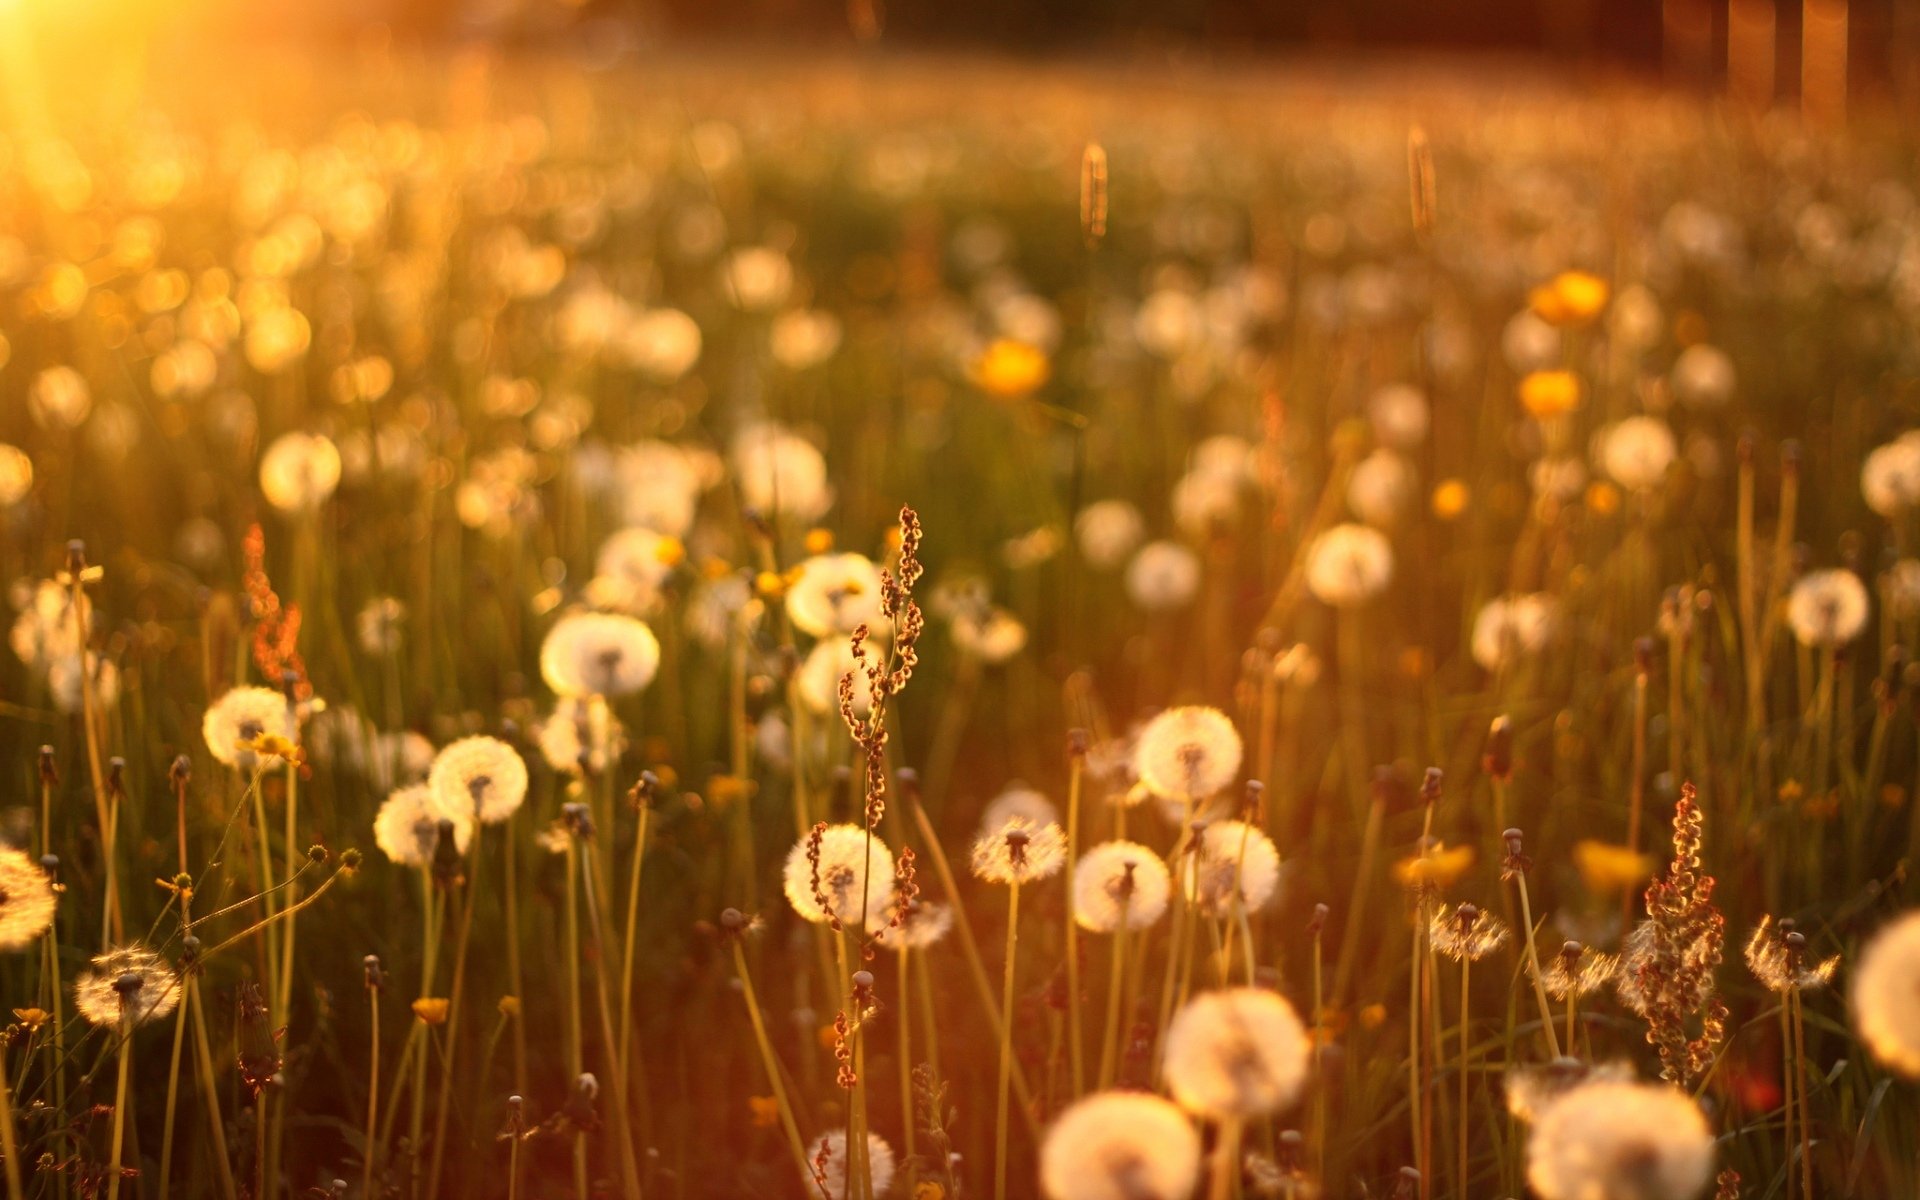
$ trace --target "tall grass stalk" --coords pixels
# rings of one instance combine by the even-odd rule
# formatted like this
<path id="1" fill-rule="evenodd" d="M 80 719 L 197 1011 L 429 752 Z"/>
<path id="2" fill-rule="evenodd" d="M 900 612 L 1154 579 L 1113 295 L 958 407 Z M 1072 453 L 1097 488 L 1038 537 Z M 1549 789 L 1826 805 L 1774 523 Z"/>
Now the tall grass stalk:
<path id="1" fill-rule="evenodd" d="M 995 1200 L 1006 1200 L 1009 1093 L 1012 1075 L 1012 1016 L 1016 974 L 1016 960 L 1020 883 L 1016 877 L 1009 885 L 1009 899 L 1001 1010 L 1005 1018 L 1000 1024 L 999 1061 L 995 1127 Z"/>

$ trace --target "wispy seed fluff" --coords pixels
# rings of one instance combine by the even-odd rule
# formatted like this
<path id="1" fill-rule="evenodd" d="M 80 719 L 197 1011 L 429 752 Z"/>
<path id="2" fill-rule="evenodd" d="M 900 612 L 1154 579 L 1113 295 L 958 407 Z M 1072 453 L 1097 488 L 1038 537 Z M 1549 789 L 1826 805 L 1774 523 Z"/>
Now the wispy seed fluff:
<path id="1" fill-rule="evenodd" d="M 871 631 L 884 632 L 887 625 L 881 611 L 882 589 L 879 567 L 858 553 L 845 552 L 813 556 L 800 564 L 798 575 L 786 593 L 787 614 L 797 628 L 815 637 L 845 636 L 864 623 Z"/>
<path id="2" fill-rule="evenodd" d="M 1865 947 L 1852 973 L 1851 1002 L 1855 1030 L 1877 1060 L 1908 1078 L 1920 1078 L 1920 909 L 1902 916 L 1875 934 Z"/>
<path id="3" fill-rule="evenodd" d="M 523 804 L 528 788 L 528 769 L 520 756 L 509 744 L 489 736 L 473 736 L 450 743 L 436 755 L 428 777 L 432 805 L 440 814 L 454 820 L 463 816 L 488 825 L 505 821 Z"/>
<path id="4" fill-rule="evenodd" d="M 12 847 L 0 847 L 0 949 L 11 950 L 26 946 L 49 928 L 55 915 L 57 899 L 52 884 L 45 871 L 25 853 Z"/>
<path id="5" fill-rule="evenodd" d="M 247 744 L 264 735 L 276 736 L 293 743 L 298 735 L 293 715 L 286 697 L 276 690 L 260 687 L 238 687 L 223 694 L 204 714 L 202 731 L 209 750 L 219 762 L 243 770 L 253 770 L 261 759 Z"/>
<path id="6" fill-rule="evenodd" d="M 1202 993 L 1175 1014 L 1166 1032 L 1162 1072 L 1174 1100 L 1189 1112 L 1214 1121 L 1243 1120 L 1265 1116 L 1292 1104 L 1306 1084 L 1309 1064 L 1309 1040 L 1300 1019 L 1285 999 L 1265 989 L 1242 987 Z"/>
<path id="7" fill-rule="evenodd" d="M 1787 621 L 1797 640 L 1810 647 L 1837 647 L 1852 642 L 1864 630 L 1869 613 L 1869 600 L 1866 588 L 1857 575 L 1846 569 L 1829 569 L 1809 572 L 1796 581 L 1789 594 L 1787 604 Z"/>
<path id="8" fill-rule="evenodd" d="M 559 696 L 625 696 L 644 690 L 655 676 L 661 654 L 657 638 L 645 623 L 630 616 L 602 613 L 576 613 L 562 617 L 547 634 L 540 651 L 539 662 L 543 680 Z"/>
<path id="9" fill-rule="evenodd" d="M 984 834 L 1002 829 L 1013 817 L 1023 817 L 1035 826 L 1059 823 L 1058 808 L 1041 792 L 1019 781 L 1012 781 L 982 811 L 977 832 Z"/>
<path id="10" fill-rule="evenodd" d="M 1228 820 L 1210 823 L 1189 851 L 1182 872 L 1186 898 L 1204 913 L 1227 913 L 1237 904 L 1250 912 L 1261 909 L 1274 897 L 1280 877 L 1280 856 L 1272 841 L 1261 831 L 1242 821 Z"/>
<path id="11" fill-rule="evenodd" d="M 1543 592 L 1496 597 L 1481 608 L 1473 625 L 1470 647 L 1474 661 L 1488 672 L 1498 672 L 1517 659 L 1537 654 L 1545 647 L 1554 630 L 1556 610 L 1553 597 Z"/>
<path id="12" fill-rule="evenodd" d="M 1111 1091 L 1093 1094 L 1064 1109 L 1046 1133 L 1040 1153 L 1040 1183 L 1048 1200 L 1187 1200 L 1195 1190 L 1201 1155 L 1200 1135 L 1179 1108 L 1163 1098 L 1145 1093 Z"/>
<path id="13" fill-rule="evenodd" d="M 1065 833 L 1057 823 L 1040 824 L 1024 816 L 1011 816 L 1000 827 L 982 832 L 973 844 L 971 863 L 974 875 L 989 882 L 1008 884 L 1032 882 L 1052 876 L 1062 868 L 1065 860 Z"/>
<path id="14" fill-rule="evenodd" d="M 1602 431 L 1597 437 L 1595 445 L 1597 462 L 1608 476 L 1628 491 L 1650 490 L 1663 482 L 1677 455 L 1677 445 L 1672 429 L 1663 421 L 1653 416 L 1639 415 L 1626 418 Z"/>
<path id="15" fill-rule="evenodd" d="M 1357 607 L 1377 596 L 1391 582 L 1394 566 L 1393 551 L 1386 536 L 1373 528 L 1355 523 L 1345 523 L 1331 527 L 1316 537 L 1308 550 L 1305 568 L 1308 587 L 1316 598 L 1335 608 Z"/>
<path id="16" fill-rule="evenodd" d="M 1548 1106 L 1530 1133 L 1527 1148 L 1529 1184 L 1542 1200 L 1696 1200 L 1710 1183 L 1714 1165 L 1713 1136 L 1698 1105 L 1682 1092 L 1666 1086 L 1616 1082 L 1595 1082 L 1576 1088 Z"/>
<path id="17" fill-rule="evenodd" d="M 744 505 L 768 515 L 783 515 L 802 522 L 817 519 L 832 505 L 834 497 L 824 457 L 810 442 L 775 423 L 763 423 L 746 430 L 733 443 L 731 452 L 734 474 Z"/>
<path id="18" fill-rule="evenodd" d="M 949 905 L 931 901 L 913 900 L 904 914 L 889 914 L 887 924 L 875 933 L 875 940 L 886 947 L 897 950 L 923 950 L 941 941 L 952 929 L 954 913 Z"/>
<path id="19" fill-rule="evenodd" d="M 1237 778 L 1243 755 L 1243 744 L 1229 717 L 1216 708 L 1186 705 L 1161 712 L 1145 725 L 1135 742 L 1133 764 L 1135 773 L 1151 792 L 1164 798 L 1185 801 L 1201 801 L 1223 791 Z"/>
<path id="20" fill-rule="evenodd" d="M 293 432 L 276 439 L 263 453 L 260 464 L 260 487 L 269 504 L 283 513 L 300 513 L 314 511 L 329 498 L 339 486 L 343 462 L 334 443 L 324 436 Z"/>
<path id="21" fill-rule="evenodd" d="M 401 866 L 424 867 L 432 864 L 440 835 L 440 824 L 443 819 L 452 827 L 455 848 L 464 856 L 471 838 L 473 823 L 471 814 L 444 813 L 431 802 L 431 788 L 423 783 L 396 789 L 382 804 L 373 823 L 376 844 L 391 861 Z"/>
<path id="22" fill-rule="evenodd" d="M 112 949 L 94 958 L 89 969 L 80 973 L 74 984 L 74 1003 L 81 1016 L 94 1025 L 118 1028 L 124 1018 L 135 1026 L 170 1015 L 179 1001 L 179 979 L 171 967 L 156 953 L 137 947 Z"/>
<path id="23" fill-rule="evenodd" d="M 807 1157 L 811 1168 L 819 1174 L 806 1188 L 808 1196 L 817 1196 L 824 1186 L 828 1200 L 846 1200 L 848 1194 L 846 1132 L 841 1128 L 817 1137 L 807 1146 Z M 867 1134 L 867 1166 L 873 1196 L 883 1196 L 891 1183 L 896 1169 L 895 1155 L 892 1147 L 877 1134 Z"/>
<path id="24" fill-rule="evenodd" d="M 894 858 L 884 841 L 856 824 L 837 824 L 800 840 L 791 850 L 785 863 L 783 885 L 788 901 L 802 918 L 818 924 L 835 919 L 850 925 L 860 924 L 862 896 L 866 899 L 864 925 L 877 928 L 888 920 L 894 892 Z"/>
<path id="25" fill-rule="evenodd" d="M 1191 549 L 1175 541 L 1159 540 L 1144 545 L 1132 556 L 1125 573 L 1125 587 L 1131 601 L 1145 612 L 1170 612 L 1184 607 L 1192 601 L 1199 588 L 1201 577 L 1201 560 Z"/>
<path id="26" fill-rule="evenodd" d="M 1156 923 L 1166 910 L 1171 888 L 1170 873 L 1161 858 L 1151 849 L 1130 841 L 1116 840 L 1097 845 L 1080 855 L 1073 874 L 1071 899 L 1075 919 L 1081 927 L 1095 933 L 1145 929 Z"/>

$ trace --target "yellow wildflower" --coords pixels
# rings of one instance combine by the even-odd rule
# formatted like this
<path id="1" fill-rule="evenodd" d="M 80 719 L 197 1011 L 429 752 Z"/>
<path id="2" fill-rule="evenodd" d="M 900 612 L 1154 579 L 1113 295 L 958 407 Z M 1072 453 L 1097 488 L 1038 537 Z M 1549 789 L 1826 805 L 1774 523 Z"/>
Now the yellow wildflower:
<path id="1" fill-rule="evenodd" d="M 991 395 L 1005 399 L 1016 399 L 1030 394 L 1047 382 L 1051 369 L 1046 354 L 1038 348 L 1013 339 L 1002 338 L 994 340 L 972 365 L 969 374 L 974 384 Z"/>
<path id="2" fill-rule="evenodd" d="M 1563 370 L 1534 371 L 1522 379 L 1519 386 L 1519 394 L 1522 405 L 1533 417 L 1544 418 L 1567 414 L 1579 408 L 1582 402 L 1582 385 L 1578 377 L 1571 372 Z"/>
<path id="3" fill-rule="evenodd" d="M 1575 866 L 1588 889 L 1598 894 L 1613 895 L 1642 884 L 1651 876 L 1655 865 L 1650 858 L 1629 847 L 1605 843 L 1594 839 L 1583 839 L 1575 844 L 1572 851 Z"/>

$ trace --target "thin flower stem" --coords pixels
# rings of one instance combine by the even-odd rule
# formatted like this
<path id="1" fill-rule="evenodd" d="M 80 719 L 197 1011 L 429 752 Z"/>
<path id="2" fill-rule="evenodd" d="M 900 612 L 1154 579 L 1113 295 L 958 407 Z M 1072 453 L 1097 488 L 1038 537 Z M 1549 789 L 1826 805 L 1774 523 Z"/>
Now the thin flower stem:
<path id="1" fill-rule="evenodd" d="M 363 1181 L 361 1195 L 367 1197 L 375 1195 L 373 1188 L 378 1147 L 375 1138 L 378 1110 L 380 1067 L 380 988 L 376 985 L 368 989 L 370 1019 L 368 1101 L 363 1150 Z"/>
<path id="2" fill-rule="evenodd" d="M 465 969 L 475 907 L 478 877 L 483 860 L 484 825 L 476 821 L 473 828 L 471 877 L 466 881 L 460 928 L 456 938 L 453 972 L 445 1027 L 446 1053 L 443 1060 L 439 1099 L 436 1114 L 427 1190 L 427 1196 L 438 1198 L 447 1138 L 447 1127 L 453 1099 L 452 1084 L 457 1059 L 459 1024 L 464 987 Z"/>
<path id="3" fill-rule="evenodd" d="M 1539 1007 L 1543 1032 L 1549 1044 L 1550 1058 L 1558 1058 L 1561 1052 L 1553 1018 L 1543 983 L 1537 952 L 1534 924 L 1531 915 L 1529 893 L 1524 873 L 1515 872 L 1514 878 L 1517 885 L 1526 940 L 1529 974 Z"/>
<path id="4" fill-rule="evenodd" d="M 236 1200 L 239 1188 L 233 1176 L 231 1159 L 225 1137 L 224 1117 L 221 1108 L 211 1054 L 211 1050 L 197 978 L 190 973 L 184 981 L 185 1005 L 192 1009 L 199 1088 L 207 1106 L 209 1122 L 208 1127 L 212 1135 L 225 1200 Z"/>
<path id="5" fill-rule="evenodd" d="M 1470 1200 L 1471 1195 L 1469 1171 L 1469 1067 L 1471 1055 L 1470 1023 L 1470 982 L 1472 958 L 1462 956 L 1461 964 L 1458 1084 L 1457 1083 L 1458 1110 L 1456 1114 L 1457 1158 L 1456 1193 L 1463 1200 Z"/>
<path id="6" fill-rule="evenodd" d="M 1808 1084 L 1804 1014 L 1800 989 L 1794 988 L 1789 991 L 1793 1024 L 1795 1070 L 1800 1101 L 1800 1118 L 1799 1122 L 1802 1195 L 1808 1200 L 1812 1200 L 1814 1193 L 1808 1096 L 1807 1092 Z"/>
<path id="7" fill-rule="evenodd" d="M 1071 885 L 1076 866 L 1079 819 L 1084 769 L 1084 756 L 1076 752 L 1071 757 L 1068 793 L 1065 877 L 1069 882 L 1067 903 L 1063 905 L 1065 933 L 1065 951 L 1068 997 L 1068 1029 L 1072 1087 L 1072 1095 L 1076 1098 L 1083 1094 L 1085 1089 L 1081 996 L 1077 932 Z"/>
<path id="8" fill-rule="evenodd" d="M 595 953 L 595 993 L 605 1052 L 617 1054 L 618 1050 L 605 973 L 607 943 L 596 888 L 595 856 L 592 842 L 583 845 L 582 863 L 584 892 L 587 898 L 589 929 Z M 634 1127 L 629 1118 L 629 1090 L 625 1058 L 612 1063 L 610 1072 L 614 1086 L 615 1143 L 619 1150 L 627 1195 L 633 1200 L 640 1200 L 641 1182 L 632 1142 Z"/>
<path id="9" fill-rule="evenodd" d="M 1209 1200 L 1233 1200 L 1239 1173 L 1241 1123 L 1231 1119 L 1222 1124 L 1214 1153 L 1210 1175 Z"/>
<path id="10" fill-rule="evenodd" d="M 1006 1200 L 1008 1109 L 1012 1059 L 1011 1018 L 1015 987 L 1018 919 L 1020 884 L 1016 877 L 1009 886 L 1009 903 L 1001 1011 L 1006 1017 L 1000 1028 L 1000 1053 L 996 1111 L 995 1200 Z"/>
<path id="11" fill-rule="evenodd" d="M 24 1195 L 20 1170 L 18 1148 L 13 1107 L 12 1092 L 7 1087 L 4 1069 L 0 1067 L 0 1153 L 5 1155 L 4 1167 L 9 1200 L 23 1200 Z"/>
<path id="12" fill-rule="evenodd" d="M 509 986 L 522 1009 L 513 1016 L 514 1081 L 516 1094 L 524 1096 L 527 1089 L 527 1053 L 524 1016 L 526 1001 L 522 968 L 518 908 L 517 868 L 518 844 L 515 835 L 517 811 L 510 814 L 503 830 L 502 847 L 505 874 L 504 907 Z"/>
<path id="13" fill-rule="evenodd" d="M 166 1200 L 170 1193 L 174 1135 L 182 1053 L 186 1037 L 188 1013 L 188 1005 L 182 1004 L 175 1009 L 175 1028 L 170 1060 L 167 1095 L 164 1112 L 162 1147 L 158 1191 L 159 1200 Z M 12 1155 L 9 1147 L 8 1156 L 10 1162 Z"/>
<path id="14" fill-rule="evenodd" d="M 1120 1035 L 1121 1013 L 1121 997 L 1124 986 L 1126 966 L 1126 945 L 1128 933 L 1126 905 L 1123 899 L 1121 918 L 1114 931 L 1105 1025 L 1102 1041 L 1102 1051 L 1096 1085 L 1098 1089 L 1105 1090 L 1113 1084 Z"/>
<path id="15" fill-rule="evenodd" d="M 895 1007 L 895 1019 L 898 1040 L 896 1056 L 900 1090 L 902 1136 L 905 1150 L 904 1161 L 907 1171 L 904 1191 L 911 1196 L 915 1184 L 916 1160 L 916 1126 L 912 1084 L 911 1023 L 909 952 L 904 946 L 896 955 L 898 997 Z"/>
<path id="16" fill-rule="evenodd" d="M 633 996 L 632 987 L 639 902 L 651 806 L 649 799 L 644 797 L 639 805 L 638 826 L 635 837 L 626 907 L 620 987 L 620 1006 L 618 1057 L 623 1067 L 631 1063 Z"/>

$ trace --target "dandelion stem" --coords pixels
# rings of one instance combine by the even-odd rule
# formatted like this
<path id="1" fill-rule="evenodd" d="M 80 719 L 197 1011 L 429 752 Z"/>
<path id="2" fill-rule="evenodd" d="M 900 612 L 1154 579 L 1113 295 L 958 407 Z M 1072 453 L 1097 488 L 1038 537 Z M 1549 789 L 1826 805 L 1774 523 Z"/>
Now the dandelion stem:
<path id="1" fill-rule="evenodd" d="M 1456 1189 L 1460 1200 L 1470 1200 L 1471 1195 L 1469 1171 L 1468 1131 L 1469 1121 L 1469 1068 L 1471 1052 L 1470 1027 L 1470 981 L 1472 957 L 1461 956 L 1461 965 L 1458 1081 L 1457 1085 L 1458 1109 L 1456 1116 L 1457 1146 L 1457 1162 Z"/>
<path id="2" fill-rule="evenodd" d="M 191 1007 L 195 1038 L 196 1063 L 199 1087 L 207 1106 L 209 1125 L 221 1174 L 222 1192 L 226 1200 L 236 1200 L 238 1189 L 233 1173 L 212 1061 L 210 1040 L 207 1031 L 197 978 L 190 972 L 183 981 L 185 1006 Z"/>
<path id="3" fill-rule="evenodd" d="M 638 911 L 651 805 L 649 797 L 642 796 L 639 807 L 626 907 L 620 987 L 620 1008 L 618 1056 L 623 1068 L 633 1061 L 631 1056 L 633 1012 L 632 990 Z M 743 797 L 738 803 L 747 803 Z M 517 1080 L 517 1086 L 525 1086 Z"/>
<path id="4" fill-rule="evenodd" d="M 1004 1018 L 1000 1026 L 1000 1053 L 996 1111 L 995 1200 L 1006 1200 L 1008 1107 L 1012 1061 L 1012 1014 L 1016 973 L 1016 957 L 1020 884 L 1017 876 L 1010 884 L 1006 947 L 1001 1009 Z"/>
<path id="5" fill-rule="evenodd" d="M 1514 872 L 1514 878 L 1517 886 L 1525 935 L 1529 973 L 1540 1011 L 1543 1032 L 1549 1044 L 1550 1058 L 1558 1058 L 1561 1052 L 1538 961 L 1534 924 L 1531 914 L 1529 893 L 1524 872 Z"/>
<path id="6" fill-rule="evenodd" d="M 164 1114 L 162 1148 L 158 1189 L 159 1200 L 166 1200 L 170 1192 L 174 1133 L 181 1061 L 187 1026 L 188 1010 L 184 1003 L 176 1007 L 174 1036 L 172 1046 Z M 11 1146 L 7 1150 L 10 1163 L 12 1157 Z"/>
<path id="7" fill-rule="evenodd" d="M 1215 1149 L 1210 1176 L 1209 1200 L 1231 1200 L 1235 1193 L 1239 1171 L 1241 1123 L 1237 1120 L 1230 1119 L 1222 1124 Z"/>
<path id="8" fill-rule="evenodd" d="M 1065 952 L 1068 996 L 1069 1055 L 1071 1065 L 1072 1095 L 1077 1098 L 1084 1093 L 1083 1040 L 1077 933 L 1071 886 L 1076 866 L 1080 806 L 1084 769 L 1084 755 L 1073 752 L 1070 762 L 1068 794 L 1065 874 L 1069 882 L 1067 903 L 1063 905 L 1065 933 Z"/>
<path id="9" fill-rule="evenodd" d="M 368 1106 L 363 1154 L 363 1183 L 361 1193 L 362 1197 L 374 1197 L 373 1182 L 376 1168 L 377 1146 L 375 1139 L 378 1109 L 378 1093 L 380 1073 L 380 990 L 377 984 L 368 988 L 370 1025 L 369 1054 Z"/>
<path id="10" fill-rule="evenodd" d="M 1096 1087 L 1101 1090 L 1107 1089 L 1113 1082 L 1120 1035 L 1121 997 L 1124 985 L 1126 962 L 1126 945 L 1128 933 L 1126 903 L 1123 899 L 1120 920 L 1114 931 L 1105 1025 L 1102 1041 L 1102 1051 Z"/>

